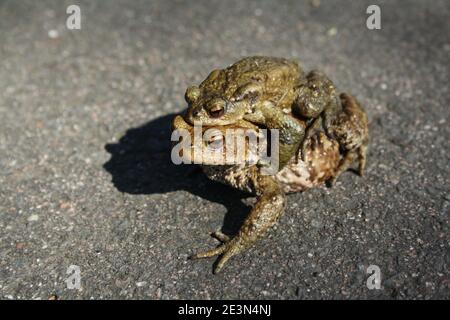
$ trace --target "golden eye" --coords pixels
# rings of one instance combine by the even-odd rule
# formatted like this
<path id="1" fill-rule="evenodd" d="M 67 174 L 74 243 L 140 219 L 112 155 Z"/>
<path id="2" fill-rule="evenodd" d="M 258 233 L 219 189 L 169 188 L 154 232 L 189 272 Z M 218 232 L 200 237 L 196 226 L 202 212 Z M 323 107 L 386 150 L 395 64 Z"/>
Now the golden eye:
<path id="1" fill-rule="evenodd" d="M 209 110 L 209 112 L 210 116 L 214 118 L 218 118 L 222 116 L 224 113 L 224 108 L 221 106 L 215 106 Z"/>

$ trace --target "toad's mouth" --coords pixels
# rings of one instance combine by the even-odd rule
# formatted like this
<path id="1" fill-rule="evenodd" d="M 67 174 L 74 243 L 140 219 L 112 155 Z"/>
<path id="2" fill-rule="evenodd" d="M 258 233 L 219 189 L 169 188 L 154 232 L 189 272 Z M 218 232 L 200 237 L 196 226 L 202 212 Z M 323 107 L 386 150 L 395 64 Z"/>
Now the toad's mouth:
<path id="1" fill-rule="evenodd" d="M 193 112 L 188 112 L 184 117 L 188 124 L 193 125 L 197 125 L 197 123 L 202 123 L 202 125 L 206 127 L 223 126 L 229 126 L 235 124 L 238 120 L 225 114 L 223 110 L 218 110 L 216 115 L 212 110 L 211 116 L 207 116 L 207 121 L 203 121 L 203 117 L 198 115 L 194 115 Z"/>
<path id="2" fill-rule="evenodd" d="M 177 115 L 172 122 L 172 131 L 180 129 L 184 129 L 190 131 L 188 132 L 193 132 L 194 128 L 197 127 L 203 132 L 208 129 L 212 128 L 216 128 L 217 130 L 224 131 L 228 129 L 248 129 L 259 130 L 259 127 L 250 122 L 243 120 L 234 121 L 233 123 L 221 125 L 196 125 L 198 124 L 192 125 L 191 121 L 187 122 L 182 115 Z"/>

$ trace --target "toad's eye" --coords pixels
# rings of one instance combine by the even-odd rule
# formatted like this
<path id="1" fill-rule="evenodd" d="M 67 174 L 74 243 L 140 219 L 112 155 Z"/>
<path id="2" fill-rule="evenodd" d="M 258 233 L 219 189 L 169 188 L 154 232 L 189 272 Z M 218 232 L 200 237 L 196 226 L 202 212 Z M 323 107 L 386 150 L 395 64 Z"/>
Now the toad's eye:
<path id="1" fill-rule="evenodd" d="M 215 105 L 217 106 L 212 107 L 209 111 L 210 116 L 214 118 L 218 118 L 222 116 L 224 113 L 224 107 L 219 105 Z"/>

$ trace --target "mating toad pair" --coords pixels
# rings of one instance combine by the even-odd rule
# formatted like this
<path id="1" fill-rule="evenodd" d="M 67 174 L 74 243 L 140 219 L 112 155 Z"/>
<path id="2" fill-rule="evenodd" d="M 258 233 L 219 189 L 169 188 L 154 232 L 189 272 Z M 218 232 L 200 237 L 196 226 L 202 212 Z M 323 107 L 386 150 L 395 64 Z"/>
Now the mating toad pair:
<path id="1" fill-rule="evenodd" d="M 202 166 L 208 178 L 257 195 L 257 201 L 241 227 L 237 235 L 229 236 L 217 231 L 211 234 L 223 244 L 210 250 L 194 254 L 191 258 L 202 258 L 221 255 L 213 271 L 219 272 L 230 257 L 248 248 L 266 233 L 277 221 L 283 212 L 286 200 L 285 193 L 302 191 L 328 181 L 332 185 L 340 175 L 357 159 L 359 164 L 358 172 L 362 176 L 365 165 L 368 140 L 368 122 L 366 114 L 360 105 L 351 95 L 344 93 L 338 94 L 332 82 L 322 73 L 315 71 L 305 73 L 296 62 L 281 58 L 263 57 L 247 57 L 226 68 L 214 70 L 199 86 L 192 86 L 187 89 L 185 97 L 189 107 L 183 116 L 176 116 L 172 124 L 173 130 L 184 129 L 193 135 L 194 122 L 208 128 L 212 127 L 221 131 L 231 128 L 279 129 L 279 171 L 273 175 L 261 174 L 261 164 L 219 164 L 206 157 L 202 158 Z M 201 148 L 208 148 L 208 141 L 204 141 Z"/>

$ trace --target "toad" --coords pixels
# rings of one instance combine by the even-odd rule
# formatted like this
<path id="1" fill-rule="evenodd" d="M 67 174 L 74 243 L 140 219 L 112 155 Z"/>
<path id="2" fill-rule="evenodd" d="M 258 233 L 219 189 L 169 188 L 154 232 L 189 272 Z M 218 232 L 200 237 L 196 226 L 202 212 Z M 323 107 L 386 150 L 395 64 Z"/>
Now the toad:
<path id="1" fill-rule="evenodd" d="M 284 210 L 287 193 L 300 192 L 319 185 L 330 180 L 334 182 L 355 160 L 359 160 L 359 174 L 363 174 L 368 141 L 368 127 L 367 116 L 359 103 L 350 94 L 341 94 L 338 98 L 341 110 L 330 120 L 330 130 L 328 134 L 316 128 L 306 138 L 304 144 L 304 157 L 298 157 L 299 149 L 279 148 L 280 159 L 285 158 L 284 163 L 274 175 L 262 174 L 263 164 L 257 162 L 243 162 L 231 164 L 225 160 L 221 162 L 219 157 L 210 157 L 208 152 L 200 158 L 203 170 L 210 179 L 256 195 L 257 200 L 237 234 L 232 237 L 217 231 L 210 234 L 219 240 L 222 244 L 215 248 L 192 255 L 192 259 L 220 256 L 214 269 L 215 273 L 219 272 L 231 257 L 245 250 L 266 234 L 269 229 L 274 226 Z M 228 145 L 224 143 L 216 143 L 224 140 L 214 133 L 199 143 L 190 145 L 177 155 L 189 162 L 195 158 L 195 153 L 215 147 L 215 152 L 223 155 L 222 159 L 226 159 Z M 231 134 L 235 139 L 244 134 L 246 130 L 233 130 L 241 128 L 251 130 L 260 131 L 262 127 L 244 119 L 234 121 L 216 122 L 213 127 L 219 135 L 226 136 L 225 131 L 231 129 Z M 172 124 L 173 131 L 184 130 L 193 142 L 195 127 L 181 116 L 176 116 Z M 304 130 L 308 126 L 304 119 L 297 118 L 291 113 L 286 113 L 287 123 L 295 123 Z M 272 101 L 266 101 L 263 105 L 263 113 L 268 114 L 277 108 Z M 243 149 L 251 153 L 250 144 L 244 139 Z M 292 131 L 290 139 L 294 141 L 300 141 Z M 202 133 L 212 127 L 201 127 Z M 251 158 L 258 158 L 259 154 L 253 154 Z M 276 127 L 277 121 L 272 125 Z"/>
<path id="2" fill-rule="evenodd" d="M 280 130 L 280 148 L 288 150 L 292 154 L 296 153 L 299 146 L 304 150 L 303 140 L 322 124 L 327 133 L 335 114 L 340 110 L 340 102 L 333 83 L 322 73 L 318 71 L 312 71 L 307 74 L 301 69 L 298 63 L 284 58 L 256 56 L 245 58 L 224 69 L 214 69 L 199 86 L 191 86 L 186 90 L 185 99 L 189 105 L 185 118 L 188 123 L 192 124 L 196 123 L 208 126 L 227 125 L 243 119 L 253 123 L 270 129 L 275 128 Z M 308 129 L 293 120 L 292 114 L 297 118 L 306 120 Z M 285 165 L 287 161 L 282 161 L 281 166 Z M 314 121 L 313 126 L 308 124 Z"/>

